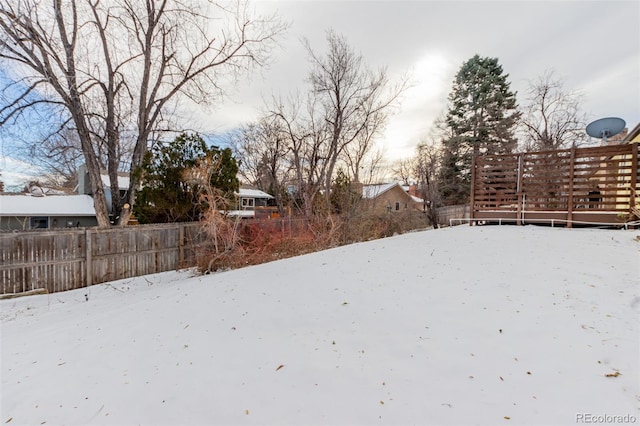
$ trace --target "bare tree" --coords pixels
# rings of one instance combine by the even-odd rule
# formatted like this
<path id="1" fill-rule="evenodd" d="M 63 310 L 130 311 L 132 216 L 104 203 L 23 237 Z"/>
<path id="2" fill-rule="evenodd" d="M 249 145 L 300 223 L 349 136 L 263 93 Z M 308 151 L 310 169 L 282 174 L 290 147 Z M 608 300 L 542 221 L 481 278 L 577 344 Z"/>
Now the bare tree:
<path id="1" fill-rule="evenodd" d="M 370 116 L 367 124 L 351 143 L 345 146 L 344 155 L 344 160 L 347 164 L 353 182 L 363 182 L 363 178 L 362 173 L 368 160 L 371 164 L 380 162 L 379 153 L 372 153 L 375 139 L 385 127 L 388 117 L 387 111 L 377 111 Z M 374 99 L 369 100 L 374 102 Z"/>
<path id="2" fill-rule="evenodd" d="M 585 130 L 587 118 L 580 108 L 581 93 L 577 91 L 565 90 L 563 80 L 555 76 L 554 70 L 547 70 L 543 75 L 534 80 L 529 82 L 527 103 L 521 108 L 523 113 L 520 120 L 520 127 L 524 137 L 523 146 L 525 150 L 554 150 L 574 146 L 578 146 L 586 140 Z"/>
<path id="3" fill-rule="evenodd" d="M 354 174 L 352 181 L 356 183 L 369 184 L 377 183 L 382 181 L 386 175 L 388 167 L 385 161 L 386 154 L 384 149 L 381 147 L 377 147 L 374 149 L 370 149 L 360 161 L 359 166 L 358 174 Z"/>
<path id="4" fill-rule="evenodd" d="M 264 64 L 274 40 L 287 27 L 274 17 L 253 18 L 246 3 L 239 1 L 223 5 L 207 1 L 159 0 L 134 1 L 130 0 L 53 0 L 49 3 L 32 0 L 0 0 L 0 58 L 10 69 L 13 80 L 20 83 L 12 98 L 0 110 L 0 126 L 29 110 L 44 104 L 53 105 L 65 112 L 68 125 L 77 133 L 89 176 L 99 226 L 109 226 L 110 220 L 100 174 L 103 167 L 107 169 L 113 201 L 113 214 L 121 225 L 128 222 L 131 209 L 120 210 L 125 202 L 133 207 L 140 178 L 135 172 L 140 165 L 154 133 L 179 100 L 186 99 L 198 104 L 212 104 L 225 94 L 224 83 L 237 78 L 253 66 Z M 126 200 L 119 200 L 117 172 L 123 162 L 128 162 L 130 184 Z M 132 149 L 130 153 L 123 149 L 123 134 L 130 135 Z"/>
<path id="5" fill-rule="evenodd" d="M 403 158 L 394 162 L 392 166 L 392 171 L 394 178 L 400 181 L 404 184 L 409 185 L 411 179 L 414 175 L 414 167 L 415 159 L 411 158 Z"/>
<path id="6" fill-rule="evenodd" d="M 417 184 L 420 196 L 426 202 L 425 209 L 430 221 L 434 227 L 438 228 L 437 212 L 437 208 L 441 203 L 438 185 L 438 176 L 442 155 L 442 148 L 436 143 L 421 143 L 416 148 L 416 153 L 413 162 L 412 172 L 417 180 Z"/>
<path id="7" fill-rule="evenodd" d="M 328 161 L 327 143 L 328 137 L 328 129 L 321 117 L 316 111 L 318 105 L 314 97 L 309 96 L 306 103 L 302 101 L 300 97 L 295 98 L 291 97 L 287 104 L 278 101 L 274 103 L 271 115 L 283 130 L 288 142 L 288 161 L 293 173 L 293 186 L 297 188 L 297 194 L 296 201 L 301 202 L 299 206 L 308 218 L 313 214 L 314 206 L 314 201 L 325 183 L 325 177 L 327 173 Z"/>
<path id="8" fill-rule="evenodd" d="M 354 51 L 348 44 L 345 38 L 329 30 L 327 36 L 328 49 L 325 55 L 321 56 L 314 52 L 309 42 L 305 39 L 304 44 L 309 55 L 312 68 L 309 78 L 312 87 L 311 92 L 315 100 L 321 107 L 322 121 L 328 128 L 328 138 L 326 142 L 326 157 L 325 190 L 330 188 L 334 170 L 339 159 L 349 146 L 353 146 L 354 142 L 359 144 L 358 148 L 352 151 L 351 163 L 357 166 L 358 159 L 363 157 L 374 138 L 385 124 L 388 113 L 408 84 L 408 80 L 403 80 L 396 87 L 391 87 L 386 70 L 382 69 L 374 72 L 367 67 L 362 56 Z"/>
<path id="9" fill-rule="evenodd" d="M 28 146 L 28 154 L 34 164 L 38 165 L 43 170 L 47 172 L 48 184 L 68 190 L 72 190 L 78 183 L 78 173 L 79 167 L 83 162 L 83 153 L 76 132 L 67 128 L 53 134 L 47 135 L 40 141 L 36 143 L 30 143 Z"/>
<path id="10" fill-rule="evenodd" d="M 303 41 L 309 55 L 311 70 L 309 77 L 310 88 L 306 94 L 294 94 L 285 99 L 274 97 L 266 106 L 267 112 L 258 124 L 245 127 L 237 140 L 236 152 L 243 161 L 247 177 L 257 183 L 262 178 L 266 178 L 272 184 L 278 183 L 281 190 L 286 186 L 296 188 L 293 199 L 308 218 L 319 211 L 330 212 L 330 195 L 334 176 L 338 166 L 343 166 L 350 174 L 349 179 L 353 182 L 369 179 L 379 172 L 382 154 L 372 149 L 399 97 L 409 83 L 406 79 L 392 86 L 384 69 L 373 72 L 366 66 L 362 57 L 351 48 L 343 38 L 330 30 L 327 34 L 328 50 L 321 56 L 313 50 L 308 41 Z"/>
<path id="11" fill-rule="evenodd" d="M 288 151 L 287 136 L 274 117 L 264 117 L 256 123 L 252 123 L 244 126 L 231 138 L 236 157 L 240 159 L 240 173 L 246 181 L 255 185 L 260 189 L 274 195 L 280 214 L 284 213 L 284 205 L 285 183 L 288 177 L 289 168 L 286 157 Z"/>

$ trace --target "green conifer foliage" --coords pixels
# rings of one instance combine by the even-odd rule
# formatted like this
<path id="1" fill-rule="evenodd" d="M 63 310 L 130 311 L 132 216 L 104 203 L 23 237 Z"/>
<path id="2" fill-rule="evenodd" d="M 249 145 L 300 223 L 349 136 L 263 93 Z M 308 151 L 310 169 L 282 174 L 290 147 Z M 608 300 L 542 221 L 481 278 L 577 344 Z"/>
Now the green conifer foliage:
<path id="1" fill-rule="evenodd" d="M 445 160 L 440 175 L 440 187 L 448 191 L 443 195 L 444 204 L 456 204 L 468 202 L 471 176 L 471 166 L 473 156 L 489 154 L 500 154 L 512 152 L 515 148 L 517 142 L 514 133 L 520 114 L 517 110 L 516 93 L 511 91 L 509 80 L 497 58 L 475 56 L 463 63 L 456 75 L 449 98 L 449 107 L 445 120 L 450 137 L 443 141 Z"/>
<path id="2" fill-rule="evenodd" d="M 187 171 L 197 166 L 200 161 L 208 157 L 221 160 L 213 163 L 221 165 L 215 170 L 210 171 L 211 185 L 231 197 L 238 191 L 239 183 L 237 177 L 238 165 L 229 148 L 209 147 L 199 135 L 183 133 L 170 143 L 152 148 L 147 154 L 140 170 L 142 187 L 138 194 L 134 212 L 140 223 L 159 223 L 197 221 L 201 216 L 203 207 L 199 201 L 200 189 L 199 184 L 187 178 Z"/>

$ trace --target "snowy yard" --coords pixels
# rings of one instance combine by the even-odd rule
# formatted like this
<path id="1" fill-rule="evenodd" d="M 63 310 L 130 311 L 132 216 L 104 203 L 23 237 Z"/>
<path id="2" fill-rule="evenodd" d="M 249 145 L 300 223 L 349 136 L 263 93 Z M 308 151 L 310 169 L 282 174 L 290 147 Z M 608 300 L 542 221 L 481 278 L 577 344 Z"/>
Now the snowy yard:
<path id="1" fill-rule="evenodd" d="M 460 227 L 413 233 L 213 275 L 196 276 L 190 271 L 172 272 L 98 285 L 82 290 L 1 301 L 1 424 L 128 425 L 224 424 L 313 425 L 579 424 L 588 416 L 631 416 L 640 424 L 639 354 L 640 292 L 639 231 L 516 227 Z"/>

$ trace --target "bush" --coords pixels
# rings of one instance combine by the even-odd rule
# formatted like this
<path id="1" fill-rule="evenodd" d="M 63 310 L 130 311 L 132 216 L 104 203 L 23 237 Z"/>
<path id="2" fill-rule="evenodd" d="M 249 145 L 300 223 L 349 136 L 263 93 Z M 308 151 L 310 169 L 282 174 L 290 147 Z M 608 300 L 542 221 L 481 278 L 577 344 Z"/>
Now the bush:
<path id="1" fill-rule="evenodd" d="M 428 227 L 428 220 L 424 214 L 417 212 L 375 214 L 371 212 L 364 212 L 351 217 L 332 215 L 310 219 L 288 219 L 242 220 L 226 218 L 220 215 L 208 214 L 204 225 L 211 237 L 209 245 L 199 263 L 199 269 L 205 273 L 238 268 L 246 266 L 259 264 L 309 253 L 351 243 L 366 241 L 387 237 L 417 229 L 424 229 Z"/>

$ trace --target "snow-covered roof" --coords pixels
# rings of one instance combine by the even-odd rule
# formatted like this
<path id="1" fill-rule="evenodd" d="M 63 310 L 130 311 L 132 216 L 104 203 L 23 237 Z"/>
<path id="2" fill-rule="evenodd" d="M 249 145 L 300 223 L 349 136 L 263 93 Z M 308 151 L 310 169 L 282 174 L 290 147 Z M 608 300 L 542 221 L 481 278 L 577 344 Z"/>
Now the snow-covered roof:
<path id="1" fill-rule="evenodd" d="M 238 195 L 243 198 L 266 198 L 270 199 L 274 198 L 273 196 L 267 193 L 257 189 L 251 188 L 245 188 L 241 187 L 239 190 Z"/>
<path id="2" fill-rule="evenodd" d="M 119 174 L 117 177 L 118 179 L 118 186 L 120 190 L 129 190 L 130 178 L 129 176 L 123 176 Z M 110 181 L 109 176 L 105 174 L 101 174 L 101 178 L 102 182 L 105 187 L 110 187 Z"/>
<path id="3" fill-rule="evenodd" d="M 255 211 L 253 210 L 230 210 L 226 212 L 228 217 L 255 217 Z"/>
<path id="4" fill-rule="evenodd" d="M 364 185 L 362 189 L 364 194 L 362 194 L 364 199 L 371 199 L 375 198 L 394 187 L 400 185 L 397 183 L 387 183 L 389 184 Z"/>
<path id="5" fill-rule="evenodd" d="M 0 216 L 95 216 L 95 212 L 93 198 L 87 195 L 62 195 L 40 196 L 34 196 L 27 194 L 20 194 L 18 195 L 0 195 Z"/>
<path id="6" fill-rule="evenodd" d="M 375 198 L 388 191 L 398 185 L 414 202 L 423 204 L 424 200 L 418 197 L 408 194 L 409 186 L 404 186 L 397 183 L 386 183 L 388 184 L 367 185 L 363 186 L 363 199 L 371 199 Z"/>

